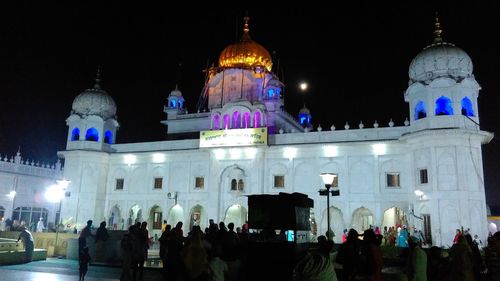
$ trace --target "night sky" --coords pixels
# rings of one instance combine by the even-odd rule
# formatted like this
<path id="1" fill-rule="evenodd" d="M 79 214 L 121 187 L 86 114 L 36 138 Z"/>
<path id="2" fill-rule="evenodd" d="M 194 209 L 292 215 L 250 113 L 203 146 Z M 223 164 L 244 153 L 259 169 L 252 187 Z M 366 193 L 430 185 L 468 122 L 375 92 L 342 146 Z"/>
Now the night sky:
<path id="1" fill-rule="evenodd" d="M 403 95 L 408 85 L 408 68 L 411 61 L 433 38 L 434 11 L 439 11 L 445 41 L 456 44 L 472 57 L 476 79 L 481 86 L 479 105 L 481 128 L 500 137 L 500 33 L 499 29 L 500 8 L 492 4 L 474 4 L 451 1 L 447 4 L 429 5 L 418 3 L 393 5 L 376 3 L 337 7 L 335 2 L 328 3 L 331 7 L 293 5 L 274 9 L 267 4 L 230 8 L 198 7 L 176 8 L 169 6 L 126 5 L 118 2 L 104 4 L 85 1 L 86 6 L 48 6 L 0 7 L 0 155 L 12 156 L 20 146 L 23 157 L 44 162 L 56 162 L 56 151 L 64 149 L 67 133 L 65 119 L 69 116 L 73 99 L 82 91 L 93 86 L 97 67 L 101 67 L 101 86 L 116 100 L 118 120 L 121 126 L 117 134 L 117 143 L 163 140 L 167 130 L 159 123 L 167 116 L 161 111 L 168 95 L 178 82 L 190 112 L 194 112 L 204 81 L 203 68 L 217 62 L 220 52 L 242 35 L 242 19 L 247 10 L 250 17 L 250 33 L 253 39 L 275 54 L 274 64 L 280 68 L 279 75 L 286 84 L 284 93 L 287 112 L 296 116 L 304 101 L 312 113 L 315 128 L 320 124 L 326 130 L 333 124 L 342 129 L 346 121 L 355 129 L 360 121 L 370 128 L 376 119 L 381 126 L 386 126 L 390 118 L 399 126 L 409 114 Z M 483 146 L 483 152 L 488 204 L 500 206 L 500 142 L 495 138 L 490 144 Z M 311 86 L 303 96 L 297 86 L 303 80 Z"/>

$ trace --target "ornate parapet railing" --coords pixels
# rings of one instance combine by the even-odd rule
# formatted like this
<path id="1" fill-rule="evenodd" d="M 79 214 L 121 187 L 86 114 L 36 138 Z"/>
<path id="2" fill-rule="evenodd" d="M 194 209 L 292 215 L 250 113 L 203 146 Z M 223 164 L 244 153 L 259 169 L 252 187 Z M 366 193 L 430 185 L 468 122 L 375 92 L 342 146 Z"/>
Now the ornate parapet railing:
<path id="1" fill-rule="evenodd" d="M 8 158 L 7 156 L 1 157 L 0 155 L 0 172 L 7 172 L 20 174 L 34 176 L 50 178 L 61 178 L 63 174 L 63 168 L 59 159 L 55 164 L 47 164 L 36 162 L 33 160 L 23 160 L 18 152 L 16 156 Z"/>

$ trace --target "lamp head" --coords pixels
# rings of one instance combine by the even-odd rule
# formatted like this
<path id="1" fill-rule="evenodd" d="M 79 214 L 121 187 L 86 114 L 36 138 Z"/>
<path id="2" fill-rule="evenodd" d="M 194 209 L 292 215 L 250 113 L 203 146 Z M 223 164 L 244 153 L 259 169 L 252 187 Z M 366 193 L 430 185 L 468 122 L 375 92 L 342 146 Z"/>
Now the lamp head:
<path id="1" fill-rule="evenodd" d="M 320 175 L 323 181 L 323 182 L 327 187 L 331 187 L 336 176 L 335 174 L 331 173 L 321 173 Z"/>
<path id="2" fill-rule="evenodd" d="M 12 191 L 11 190 L 7 196 L 11 199 L 12 199 L 16 196 L 16 192 L 17 191 L 13 190 Z"/>
<path id="3" fill-rule="evenodd" d="M 59 180 L 55 181 L 57 182 L 57 186 L 58 184 L 62 189 L 66 189 L 70 183 L 70 181 L 65 179 L 61 179 L 63 180 Z"/>
<path id="4" fill-rule="evenodd" d="M 48 187 L 45 193 L 45 196 L 48 201 L 53 203 L 60 202 L 64 196 L 64 190 L 61 186 L 57 185 L 53 185 Z"/>

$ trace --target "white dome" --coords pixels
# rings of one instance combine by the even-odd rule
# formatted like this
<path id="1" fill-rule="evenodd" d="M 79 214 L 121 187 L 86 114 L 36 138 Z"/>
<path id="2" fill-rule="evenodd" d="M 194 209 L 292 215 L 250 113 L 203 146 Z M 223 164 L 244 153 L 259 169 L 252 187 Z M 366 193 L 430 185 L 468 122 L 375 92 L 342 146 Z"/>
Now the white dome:
<path id="1" fill-rule="evenodd" d="M 471 59 L 466 52 L 452 44 L 440 41 L 428 46 L 415 57 L 410 64 L 409 71 L 410 84 L 417 82 L 424 82 L 425 84 L 439 77 L 449 77 L 458 80 L 472 76 L 473 65 Z"/>
<path id="2" fill-rule="evenodd" d="M 177 84 L 175 89 L 171 91 L 169 96 L 182 97 L 182 92 L 178 89 L 178 85 Z"/>
<path id="3" fill-rule="evenodd" d="M 117 108 L 116 104 L 109 94 L 101 89 L 98 86 L 84 91 L 77 96 L 74 100 L 72 106 L 72 112 L 75 114 L 88 116 L 89 115 L 95 115 L 99 116 L 105 120 L 115 117 Z"/>
<path id="4" fill-rule="evenodd" d="M 301 110 L 300 108 L 299 115 L 301 114 L 305 114 L 310 115 L 310 110 L 304 106 Z"/>

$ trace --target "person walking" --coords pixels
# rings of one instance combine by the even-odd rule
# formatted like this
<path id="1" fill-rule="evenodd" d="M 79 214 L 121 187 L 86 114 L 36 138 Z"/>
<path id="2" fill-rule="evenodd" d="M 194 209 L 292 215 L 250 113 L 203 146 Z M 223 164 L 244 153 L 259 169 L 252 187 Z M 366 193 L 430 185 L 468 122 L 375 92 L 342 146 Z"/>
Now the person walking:
<path id="1" fill-rule="evenodd" d="M 24 246 L 25 252 L 25 262 L 31 262 L 32 260 L 33 253 L 34 249 L 34 240 L 32 234 L 27 230 L 26 226 L 20 226 L 21 232 L 16 242 L 16 246 L 21 239 L 22 241 Z"/>
<path id="2" fill-rule="evenodd" d="M 93 221 L 88 219 L 87 224 L 82 230 L 78 239 L 79 245 L 79 252 L 82 251 L 85 246 L 87 246 L 87 238 L 90 237 L 96 237 L 91 233 L 91 229 Z"/>
<path id="3" fill-rule="evenodd" d="M 84 278 L 88 270 L 88 266 L 91 259 L 88 246 L 85 246 L 79 254 L 79 281 L 84 281 Z"/>
<path id="4" fill-rule="evenodd" d="M 36 232 L 43 232 L 43 231 L 45 228 L 44 224 L 43 219 L 41 216 L 37 224 L 36 228 Z"/>

